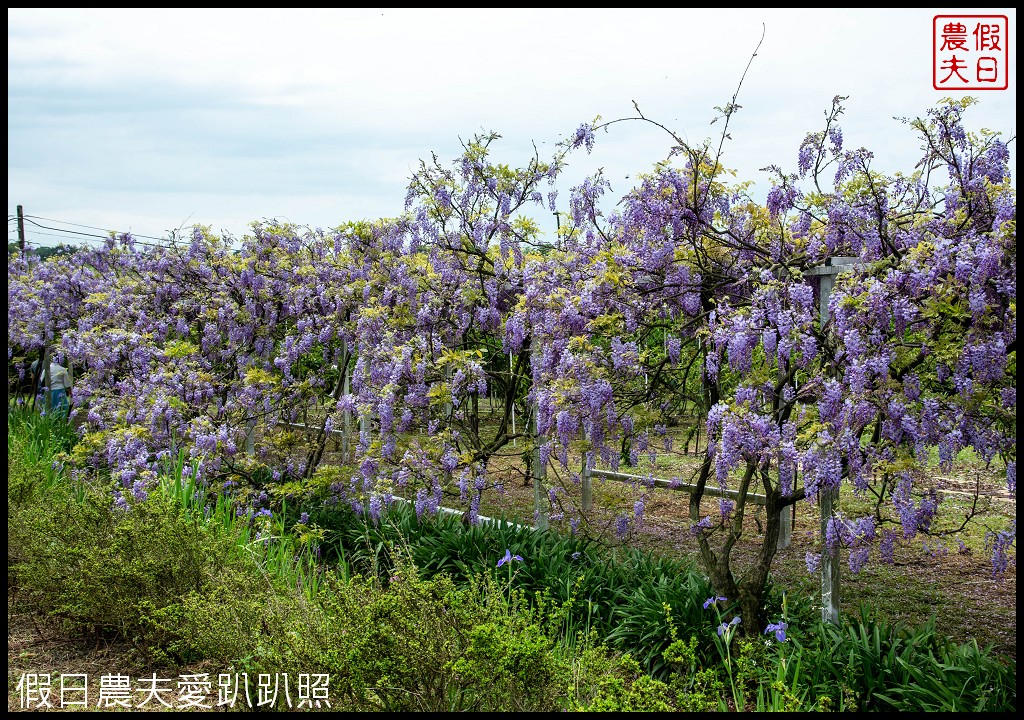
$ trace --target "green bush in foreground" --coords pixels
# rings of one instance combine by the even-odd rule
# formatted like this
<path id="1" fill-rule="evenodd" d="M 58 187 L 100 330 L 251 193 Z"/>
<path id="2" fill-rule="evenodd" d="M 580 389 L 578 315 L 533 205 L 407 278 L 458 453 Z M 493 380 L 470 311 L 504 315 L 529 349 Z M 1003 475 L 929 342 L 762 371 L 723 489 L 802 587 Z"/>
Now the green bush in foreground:
<path id="1" fill-rule="evenodd" d="M 587 702 L 604 702 L 614 695 L 617 705 L 628 709 L 645 703 L 638 689 L 623 697 L 607 689 L 644 683 L 632 667 L 613 660 L 609 652 L 586 641 L 567 644 L 547 630 L 552 623 L 527 605 L 523 596 L 493 576 L 482 576 L 459 588 L 445 575 L 423 580 L 411 563 L 399 561 L 388 579 L 340 576 L 326 571 L 313 598 L 287 575 L 270 569 L 268 543 L 250 539 L 246 528 L 230 526 L 191 511 L 180 490 L 166 484 L 124 510 L 115 506 L 104 492 L 75 493 L 65 484 L 51 484 L 18 453 L 9 453 L 9 474 L 17 479 L 18 501 L 8 509 L 9 579 L 32 609 L 63 619 L 69 632 L 101 633 L 133 642 L 154 662 L 181 666 L 201 661 L 248 673 L 330 673 L 334 707 L 363 710 L 545 710 L 587 706 L 572 693 L 581 693 Z"/>
<path id="2" fill-rule="evenodd" d="M 34 502 L 8 508 L 9 577 L 37 608 L 66 621 L 74 629 L 112 633 L 143 645 L 162 646 L 168 639 L 167 633 L 153 620 L 154 614 L 190 594 L 207 592 L 224 571 L 230 541 L 207 529 L 200 519 L 184 514 L 170 499 L 157 492 L 145 502 L 134 503 L 128 512 L 115 508 L 109 497 L 89 492 L 80 499 L 73 494 L 52 489 L 46 498 L 36 495 Z M 9 455 L 9 472 L 18 464 L 17 455 Z M 24 469 L 16 469 L 15 474 L 24 478 Z"/>
<path id="3" fill-rule="evenodd" d="M 704 585 L 682 565 L 637 553 L 614 558 L 555 536 L 518 537 L 509 527 L 465 533 L 441 523 L 423 523 L 345 529 L 356 544 L 338 553 L 362 559 L 330 569 L 311 565 L 307 546 L 287 532 L 285 516 L 257 529 L 220 499 L 209 498 L 186 480 L 180 461 L 147 499 L 119 510 L 104 491 L 70 485 L 52 461 L 70 446 L 31 439 L 49 429 L 9 423 L 8 482 L 8 577 L 20 603 L 64 620 L 70 631 L 102 633 L 132 641 L 153 662 L 184 667 L 194 663 L 247 673 L 329 673 L 333 708 L 376 711 L 533 710 L 619 711 L 714 710 L 1015 710 L 1015 666 L 970 643 L 958 646 L 937 634 L 933 623 L 912 630 L 863 616 L 835 627 L 809 621 L 808 609 L 770 597 L 789 631 L 762 641 L 716 634 L 717 606 L 703 607 Z M 438 569 L 439 563 L 455 569 L 426 574 L 419 563 Z M 521 553 L 546 558 L 545 563 L 519 559 Z"/>

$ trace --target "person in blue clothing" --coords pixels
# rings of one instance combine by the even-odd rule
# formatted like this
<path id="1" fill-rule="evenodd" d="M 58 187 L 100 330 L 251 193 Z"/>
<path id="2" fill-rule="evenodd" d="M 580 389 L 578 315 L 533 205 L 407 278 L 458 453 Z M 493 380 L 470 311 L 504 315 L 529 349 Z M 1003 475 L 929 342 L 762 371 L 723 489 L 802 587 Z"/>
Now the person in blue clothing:
<path id="1" fill-rule="evenodd" d="M 67 368 L 51 360 L 49 367 L 50 379 L 50 410 L 67 415 L 70 405 L 71 378 Z M 38 389 L 42 393 L 46 379 L 44 374 L 40 374 Z M 33 375 L 38 370 L 39 360 L 32 362 L 32 369 Z"/>

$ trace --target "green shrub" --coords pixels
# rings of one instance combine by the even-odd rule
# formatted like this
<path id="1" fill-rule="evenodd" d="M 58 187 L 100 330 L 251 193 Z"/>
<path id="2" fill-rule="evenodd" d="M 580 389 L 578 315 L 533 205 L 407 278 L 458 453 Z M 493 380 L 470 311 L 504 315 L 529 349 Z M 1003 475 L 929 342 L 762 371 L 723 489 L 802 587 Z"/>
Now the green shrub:
<path id="1" fill-rule="evenodd" d="M 601 645 L 584 652 L 581 661 L 580 675 L 584 678 L 571 696 L 571 710 L 586 712 L 662 712 L 674 710 L 671 700 L 672 692 L 665 682 L 652 678 L 642 670 L 640 664 L 629 655 L 612 655 Z"/>
<path id="2" fill-rule="evenodd" d="M 671 644 L 664 650 L 663 656 L 672 673 L 668 682 L 680 710 L 692 712 L 706 712 L 720 709 L 725 688 L 714 667 L 702 667 L 697 651 L 698 637 L 692 635 L 687 643 L 677 638 L 673 628 Z"/>
<path id="3" fill-rule="evenodd" d="M 354 708 L 393 711 L 455 711 L 460 710 L 521 711 L 553 709 L 564 684 L 564 670 L 553 653 L 553 644 L 520 599 L 506 597 L 493 579 L 484 578 L 465 587 L 457 587 L 446 574 L 423 580 L 412 565 L 401 564 L 386 584 L 374 579 L 354 578 L 347 582 L 326 582 L 320 596 L 318 622 L 305 627 L 298 642 L 301 650 L 297 663 L 315 666 L 332 675 L 332 685 Z"/>
<path id="4" fill-rule="evenodd" d="M 47 492 L 63 480 L 63 459 L 76 443 L 77 437 L 72 427 L 64 417 L 56 414 L 42 416 L 23 406 L 9 407 L 8 418 L 8 504 L 16 509 L 32 501 L 38 494 Z"/>
<path id="5" fill-rule="evenodd" d="M 452 664 L 452 669 L 461 683 L 467 687 L 469 696 L 480 699 L 474 703 L 475 709 L 511 712 L 549 710 L 559 707 L 567 670 L 555 648 L 555 641 L 544 634 L 539 624 L 530 621 L 529 613 L 520 611 L 498 619 L 476 625 L 468 633 L 468 643 L 462 656 Z"/>
<path id="6" fill-rule="evenodd" d="M 172 604 L 191 592 L 203 592 L 217 570 L 216 558 L 222 554 L 225 546 L 199 523 L 159 494 L 124 511 L 113 506 L 110 498 L 88 493 L 82 502 L 66 494 L 53 497 L 37 511 L 22 511 L 18 529 L 14 533 L 9 525 L 9 542 L 18 546 L 19 560 L 14 570 L 17 582 L 39 608 L 66 620 L 75 628 L 115 632 L 123 637 L 144 643 L 159 644 L 161 639 L 149 635 L 153 629 L 149 619 L 153 612 Z"/>
<path id="7" fill-rule="evenodd" d="M 26 459 L 25 442 L 22 437 L 9 437 L 8 448 L 8 473 L 7 480 L 8 514 L 10 522 L 12 513 L 16 513 L 25 506 L 31 504 L 38 494 L 45 477 L 38 466 Z"/>
<path id="8" fill-rule="evenodd" d="M 492 576 L 481 576 L 460 587 L 444 574 L 426 580 L 410 565 L 401 563 L 386 583 L 374 577 L 324 575 L 316 602 L 307 602 L 301 594 L 272 590 L 268 584 L 242 595 L 224 586 L 207 595 L 187 597 L 168 620 L 179 624 L 183 639 L 174 648 L 177 655 L 190 658 L 205 657 L 240 672 L 324 673 L 330 676 L 332 708 L 359 711 L 498 711 L 511 712 L 568 709 L 663 709 L 668 688 L 644 675 L 635 661 L 621 659 L 591 638 L 568 643 L 547 634 L 544 618 L 526 606 L 523 596 Z"/>

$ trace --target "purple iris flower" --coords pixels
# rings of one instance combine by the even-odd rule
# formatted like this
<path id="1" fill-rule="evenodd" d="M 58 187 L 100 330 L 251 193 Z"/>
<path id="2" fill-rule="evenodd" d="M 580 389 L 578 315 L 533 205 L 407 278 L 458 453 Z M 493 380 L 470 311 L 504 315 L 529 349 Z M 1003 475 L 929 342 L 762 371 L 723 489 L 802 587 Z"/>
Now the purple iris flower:
<path id="1" fill-rule="evenodd" d="M 779 642 L 785 642 L 786 638 L 786 630 L 789 625 L 785 622 L 781 622 L 776 624 L 769 624 L 765 630 L 764 633 L 774 632 L 776 637 Z"/>
<path id="2" fill-rule="evenodd" d="M 509 549 L 507 549 L 505 555 L 498 561 L 497 566 L 499 568 L 511 560 L 515 560 L 522 561 L 523 559 L 520 555 L 512 555 Z"/>
<path id="3" fill-rule="evenodd" d="M 735 616 L 729 623 L 722 623 L 718 628 L 718 635 L 721 636 L 725 633 L 731 630 L 731 626 L 741 623 L 741 619 L 739 616 Z"/>

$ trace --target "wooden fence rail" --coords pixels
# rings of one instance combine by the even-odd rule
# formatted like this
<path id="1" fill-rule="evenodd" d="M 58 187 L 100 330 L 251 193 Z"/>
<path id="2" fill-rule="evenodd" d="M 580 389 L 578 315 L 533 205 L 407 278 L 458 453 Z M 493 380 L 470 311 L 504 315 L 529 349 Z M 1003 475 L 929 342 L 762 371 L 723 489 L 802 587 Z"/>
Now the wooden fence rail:
<path id="1" fill-rule="evenodd" d="M 591 478 L 595 477 L 624 482 L 638 482 L 666 489 L 691 492 L 697 489 L 696 485 L 652 477 L 648 477 L 589 468 L 584 468 L 582 483 L 582 503 L 584 512 L 589 512 L 592 505 L 592 482 Z M 785 549 L 791 544 L 792 532 L 792 506 L 787 506 L 780 511 L 780 528 L 778 540 L 778 549 Z M 722 497 L 736 499 L 739 495 L 738 491 L 706 486 L 703 492 L 705 496 Z M 762 506 L 766 505 L 766 496 L 748 493 L 745 501 Z"/>

